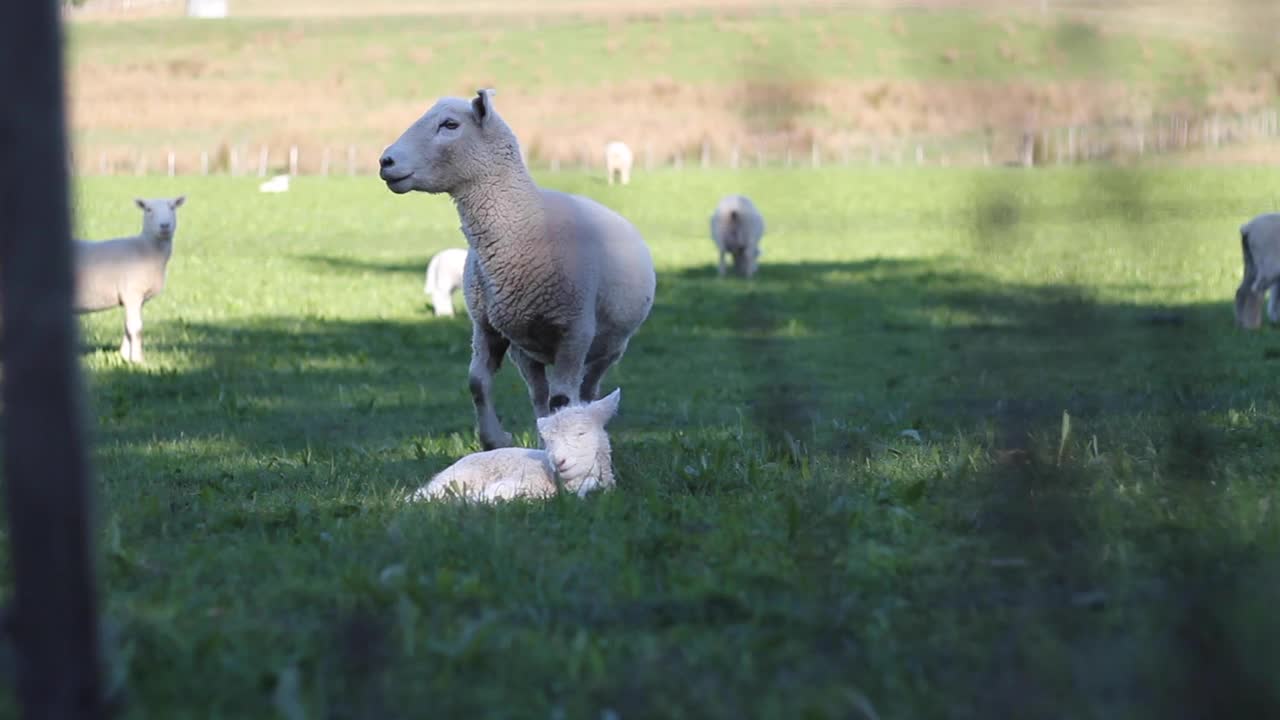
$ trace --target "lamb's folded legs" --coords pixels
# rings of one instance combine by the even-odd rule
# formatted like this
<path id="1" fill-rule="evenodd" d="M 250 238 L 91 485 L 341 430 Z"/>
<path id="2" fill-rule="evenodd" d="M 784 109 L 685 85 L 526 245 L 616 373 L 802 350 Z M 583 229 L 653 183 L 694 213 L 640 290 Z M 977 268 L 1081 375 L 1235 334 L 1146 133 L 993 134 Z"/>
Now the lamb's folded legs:
<path id="1" fill-rule="evenodd" d="M 140 363 L 144 362 L 142 343 L 142 325 L 141 302 L 125 302 L 125 314 L 124 337 L 121 344 L 120 353 L 124 360 L 133 363 Z"/>
<path id="2" fill-rule="evenodd" d="M 513 446 L 512 436 L 504 430 L 493 406 L 491 393 L 492 379 L 510 345 L 508 340 L 482 320 L 476 319 L 473 323 L 472 357 L 469 374 L 469 387 L 475 407 L 477 430 L 482 447 L 486 450 Z"/>

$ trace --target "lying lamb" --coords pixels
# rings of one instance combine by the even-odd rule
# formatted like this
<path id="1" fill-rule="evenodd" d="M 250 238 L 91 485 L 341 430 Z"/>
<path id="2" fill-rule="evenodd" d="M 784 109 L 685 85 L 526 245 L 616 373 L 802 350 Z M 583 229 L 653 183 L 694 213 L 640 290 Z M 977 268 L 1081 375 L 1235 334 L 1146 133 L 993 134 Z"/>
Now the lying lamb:
<path id="1" fill-rule="evenodd" d="M 142 231 L 138 235 L 99 242 L 74 241 L 74 263 L 76 276 L 75 311 L 81 313 L 94 312 L 123 306 L 125 310 L 125 328 L 120 353 L 127 362 L 140 363 L 144 361 L 142 342 L 142 305 L 164 289 L 167 264 L 172 252 L 177 223 L 175 210 L 185 202 L 185 195 L 172 199 L 134 200 L 144 213 Z"/>
<path id="2" fill-rule="evenodd" d="M 1269 289 L 1270 295 L 1267 310 L 1269 320 L 1273 323 L 1280 322 L 1280 213 L 1259 215 L 1240 228 L 1243 258 L 1243 279 L 1236 293 L 1235 304 L 1235 314 L 1238 325 L 1246 329 L 1257 329 L 1261 324 L 1262 302 Z"/>
<path id="3" fill-rule="evenodd" d="M 493 108 L 491 90 L 481 90 L 473 100 L 442 98 L 387 149 L 380 161 L 380 176 L 391 191 L 401 194 L 414 190 L 451 195 L 470 247 L 464 278 L 464 293 L 473 328 L 469 385 L 475 407 L 480 440 L 485 450 L 512 445 L 496 414 L 491 395 L 492 378 L 508 351 L 528 387 L 535 414 L 539 419 L 569 404 L 594 400 L 604 373 L 623 356 L 629 340 L 648 316 L 654 300 L 656 279 L 651 253 L 637 229 L 619 214 L 588 198 L 538 188 L 524 166 L 516 136 Z"/>
<path id="4" fill-rule="evenodd" d="M 290 176 L 286 175 L 277 175 L 259 185 L 259 191 L 263 193 L 280 193 L 289 191 L 290 180 Z"/>
<path id="5" fill-rule="evenodd" d="M 620 399 L 620 390 L 616 390 L 603 399 L 586 404 L 569 406 L 552 415 L 537 419 L 537 429 L 547 450 L 504 448 L 467 455 L 436 475 L 424 486 L 409 496 L 409 500 L 441 499 L 453 496 L 482 501 L 504 500 L 523 497 L 538 498 L 551 496 L 557 492 L 557 474 L 566 490 L 581 497 L 594 490 L 607 490 L 616 485 L 611 463 L 611 448 L 605 426 L 616 413 Z"/>
<path id="6" fill-rule="evenodd" d="M 631 150 L 624 142 L 614 141 L 606 144 L 606 166 L 608 177 L 608 184 L 613 186 L 615 174 L 619 176 L 620 183 L 628 186 L 633 162 L 633 154 Z"/>
<path id="7" fill-rule="evenodd" d="M 729 195 L 720 200 L 710 220 L 711 235 L 719 251 L 718 274 L 723 277 L 726 271 L 725 254 L 732 254 L 734 273 L 749 278 L 757 271 L 761 240 L 765 230 L 764 220 L 750 199 L 741 195 Z"/>
<path id="8" fill-rule="evenodd" d="M 463 286 L 464 272 L 468 250 L 463 248 L 449 248 L 436 253 L 430 260 L 426 270 L 424 286 L 424 293 L 430 296 L 436 316 L 454 316 L 452 294 Z"/>

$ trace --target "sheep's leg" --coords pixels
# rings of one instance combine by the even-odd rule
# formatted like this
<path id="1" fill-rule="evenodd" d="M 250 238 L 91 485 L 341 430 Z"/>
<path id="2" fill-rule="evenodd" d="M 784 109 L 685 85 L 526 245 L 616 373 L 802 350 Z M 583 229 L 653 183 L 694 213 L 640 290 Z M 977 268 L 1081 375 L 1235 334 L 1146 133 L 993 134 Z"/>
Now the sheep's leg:
<path id="1" fill-rule="evenodd" d="M 1280 323 L 1280 279 L 1269 286 L 1269 297 L 1267 307 L 1267 314 L 1269 321 L 1273 324 Z"/>
<path id="2" fill-rule="evenodd" d="M 508 354 L 528 387 L 531 403 L 536 417 L 541 418 L 550 414 L 549 405 L 549 388 L 546 373 L 546 366 L 530 357 L 516 346 L 509 348 Z"/>
<path id="3" fill-rule="evenodd" d="M 721 247 L 719 254 L 718 277 L 724 277 L 726 273 L 726 264 L 725 259 L 726 251 Z"/>
<path id="4" fill-rule="evenodd" d="M 142 343 L 142 330 L 143 326 L 141 309 L 143 304 L 139 301 L 127 301 L 125 305 L 125 335 L 121 349 L 121 354 L 127 362 L 140 363 L 144 362 Z"/>
<path id="5" fill-rule="evenodd" d="M 580 394 L 583 381 L 585 360 L 593 338 L 593 328 L 589 333 L 581 329 L 575 334 L 567 334 L 558 345 L 553 363 L 547 372 L 550 396 L 549 408 L 552 413 L 576 401 L 580 401 Z"/>
<path id="6" fill-rule="evenodd" d="M 1261 288 L 1258 284 L 1259 274 L 1258 269 L 1253 257 L 1247 236 L 1242 234 L 1243 275 L 1242 281 L 1237 291 L 1235 299 L 1235 312 L 1237 324 L 1244 329 L 1256 329 L 1261 325 L 1262 304 L 1262 294 L 1257 291 Z"/>
<path id="7" fill-rule="evenodd" d="M 432 302 L 434 311 L 436 316 L 451 317 L 454 315 L 452 299 L 451 293 L 446 290 L 438 289 L 432 293 Z"/>
<path id="8" fill-rule="evenodd" d="M 619 349 L 587 364 L 585 370 L 580 392 L 580 402 L 592 402 L 600 398 L 599 386 L 607 370 L 621 358 L 626 348 L 626 342 Z"/>
<path id="9" fill-rule="evenodd" d="M 489 450 L 501 447 L 510 447 L 513 443 L 512 436 L 504 431 L 494 408 L 491 395 L 493 376 L 500 367 L 510 342 L 484 321 L 478 318 L 473 324 L 472 356 L 469 373 L 469 388 L 474 402 L 478 435 L 483 449 Z"/>

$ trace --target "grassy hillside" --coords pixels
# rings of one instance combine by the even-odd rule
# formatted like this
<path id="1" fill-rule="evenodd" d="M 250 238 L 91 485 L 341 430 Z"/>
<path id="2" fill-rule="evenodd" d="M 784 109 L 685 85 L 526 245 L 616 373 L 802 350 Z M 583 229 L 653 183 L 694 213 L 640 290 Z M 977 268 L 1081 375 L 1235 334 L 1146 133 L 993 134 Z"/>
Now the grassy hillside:
<path id="1" fill-rule="evenodd" d="M 85 159 L 134 147 L 177 150 L 189 170 L 201 150 L 215 152 L 223 143 L 249 153 L 264 143 L 280 149 L 296 144 L 305 148 L 303 163 L 315 169 L 325 146 L 338 153 L 355 144 L 364 166 L 438 95 L 470 93 L 482 85 L 499 88 L 499 104 L 534 159 L 596 159 L 605 141 L 620 137 L 662 160 L 709 144 L 720 154 L 730 146 L 807 149 L 811 139 L 837 145 L 875 138 L 947 136 L 995 129 L 1015 136 L 1025 128 L 1149 116 L 1155 110 L 1214 107 L 1231 112 L 1265 106 L 1275 100 L 1277 69 L 1270 59 L 1214 33 L 1199 39 L 1137 31 L 1131 23 L 975 9 L 929 10 L 696 10 L 626 14 L 467 15 L 277 19 L 239 18 L 211 22 L 172 18 L 123 23 L 74 23 L 70 29 L 71 96 L 76 141 Z"/>
<path id="2" fill-rule="evenodd" d="M 623 387 L 622 414 L 611 427 L 620 487 L 609 496 L 502 507 L 403 507 L 396 498 L 475 446 L 466 383 L 468 324 L 429 316 L 421 276 L 432 251 L 459 243 L 456 217 L 445 198 L 393 196 L 372 179 L 300 179 L 287 196 L 258 195 L 251 179 L 89 179 L 77 189 L 78 231 L 92 238 L 131 232 L 139 220 L 129 198 L 186 192 L 168 289 L 146 307 L 147 368 L 126 368 L 115 355 L 121 320 L 110 312 L 85 318 L 85 366 L 92 395 L 107 614 L 116 633 L 113 677 L 130 689 L 129 717 L 592 717 L 612 708 L 622 717 L 1063 717 L 1274 716 L 1280 630 L 1267 603 L 1280 588 L 1276 560 L 1277 335 L 1234 331 L 1229 303 L 1239 276 L 1237 225 L 1252 213 L 1280 208 L 1274 171 L 1170 170 L 1127 172 L 879 171 L 648 173 L 626 190 L 571 173 L 541 178 L 560 188 L 591 194 L 634 219 L 652 246 L 660 273 L 656 308 L 605 387 Z M 756 197 L 769 222 L 761 273 L 752 283 L 716 279 L 705 217 L 721 193 L 741 190 Z M 500 413 L 526 443 L 533 428 L 523 386 L 509 367 L 495 384 Z"/>

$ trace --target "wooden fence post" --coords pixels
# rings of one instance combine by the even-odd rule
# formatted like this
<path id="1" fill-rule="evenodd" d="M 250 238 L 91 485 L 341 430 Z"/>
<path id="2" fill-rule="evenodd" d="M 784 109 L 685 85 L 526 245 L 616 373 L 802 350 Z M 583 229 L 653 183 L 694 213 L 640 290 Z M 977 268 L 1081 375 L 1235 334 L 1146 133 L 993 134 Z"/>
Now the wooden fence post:
<path id="1" fill-rule="evenodd" d="M 0 146 L 0 196 L 5 200 L 0 222 L 0 313 L 4 336 L 0 351 L 3 367 L 2 400 L 3 462 L 12 602 L 3 626 L 15 652 L 11 662 L 18 708 L 25 720 L 94 720 L 104 717 L 103 689 L 101 685 L 97 588 L 87 446 L 76 322 L 72 318 L 73 277 L 67 153 L 61 32 L 57 4 L 50 2 L 0 2 L 0 124 L 6 139 Z"/>

